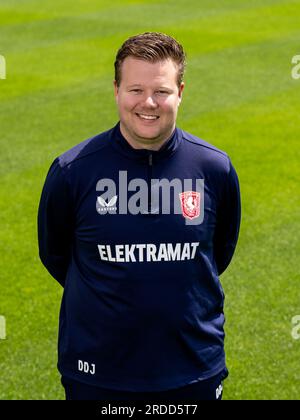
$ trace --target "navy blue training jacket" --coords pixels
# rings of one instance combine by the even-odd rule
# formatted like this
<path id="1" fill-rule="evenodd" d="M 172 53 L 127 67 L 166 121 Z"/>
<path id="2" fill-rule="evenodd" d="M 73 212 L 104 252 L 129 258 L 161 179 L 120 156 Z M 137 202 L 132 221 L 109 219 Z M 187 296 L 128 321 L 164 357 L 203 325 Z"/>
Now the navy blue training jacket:
<path id="1" fill-rule="evenodd" d="M 237 242 L 240 223 L 240 195 L 237 175 L 227 154 L 202 140 L 178 128 L 158 152 L 132 148 L 122 135 L 119 122 L 115 127 L 81 143 L 55 159 L 48 173 L 42 193 L 38 213 L 38 233 L 40 257 L 47 270 L 64 288 L 60 313 L 58 355 L 58 368 L 62 375 L 84 383 L 110 389 L 134 391 L 161 391 L 179 387 L 211 377 L 226 368 L 224 348 L 224 294 L 219 278 L 231 261 Z"/>

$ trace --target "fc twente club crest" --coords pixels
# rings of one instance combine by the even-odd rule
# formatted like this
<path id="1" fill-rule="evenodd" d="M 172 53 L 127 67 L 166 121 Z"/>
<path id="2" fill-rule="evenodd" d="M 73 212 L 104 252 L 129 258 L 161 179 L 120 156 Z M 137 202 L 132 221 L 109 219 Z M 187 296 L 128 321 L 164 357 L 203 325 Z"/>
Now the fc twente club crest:
<path id="1" fill-rule="evenodd" d="M 191 220 L 200 216 L 200 194 L 199 192 L 191 191 L 187 191 L 179 194 L 181 204 L 181 208 L 183 216 Z"/>

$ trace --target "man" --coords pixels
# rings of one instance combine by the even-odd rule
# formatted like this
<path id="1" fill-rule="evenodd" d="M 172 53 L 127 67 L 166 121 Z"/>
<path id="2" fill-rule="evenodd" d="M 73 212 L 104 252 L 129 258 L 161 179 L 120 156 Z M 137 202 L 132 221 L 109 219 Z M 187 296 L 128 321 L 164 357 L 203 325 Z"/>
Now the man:
<path id="1" fill-rule="evenodd" d="M 224 295 L 218 276 L 223 273 L 232 258 L 238 237 L 240 218 L 240 199 L 238 178 L 227 154 L 198 138 L 176 127 L 177 110 L 182 99 L 185 55 L 181 45 L 172 37 L 159 33 L 145 33 L 129 38 L 122 46 L 116 56 L 114 89 L 120 120 L 115 127 L 81 143 L 54 160 L 46 179 L 39 206 L 38 223 L 40 258 L 50 273 L 64 288 L 60 315 L 58 367 L 68 399 L 193 399 L 221 399 L 222 379 L 227 376 L 224 351 Z"/>

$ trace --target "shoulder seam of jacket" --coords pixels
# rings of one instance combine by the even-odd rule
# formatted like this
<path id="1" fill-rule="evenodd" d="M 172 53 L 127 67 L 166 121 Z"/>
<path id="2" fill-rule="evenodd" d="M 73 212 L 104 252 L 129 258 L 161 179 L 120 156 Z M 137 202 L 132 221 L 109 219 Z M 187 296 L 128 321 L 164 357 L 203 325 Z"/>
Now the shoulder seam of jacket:
<path id="1" fill-rule="evenodd" d="M 58 157 L 59 163 L 60 163 L 62 168 L 63 168 L 72 163 L 80 159 L 87 157 L 92 154 L 96 153 L 100 150 L 106 147 L 109 147 L 110 145 L 111 144 L 107 141 L 106 143 L 104 139 L 105 144 L 99 144 L 96 149 L 93 150 L 81 155 L 82 156 L 78 155 L 69 160 L 68 159 L 64 159 L 63 156 L 67 154 L 69 152 L 67 151 L 63 153 Z M 93 141 L 98 135 L 95 136 L 90 138 L 82 142 L 82 143 L 90 141 Z"/>
<path id="2" fill-rule="evenodd" d="M 226 152 L 219 149 L 212 145 L 199 143 L 190 138 L 183 132 L 183 138 L 191 143 L 192 143 L 198 146 L 207 148 L 213 151 L 217 152 L 226 157 L 229 158 L 228 154 Z M 200 141 L 202 140 L 200 139 L 199 139 Z"/>

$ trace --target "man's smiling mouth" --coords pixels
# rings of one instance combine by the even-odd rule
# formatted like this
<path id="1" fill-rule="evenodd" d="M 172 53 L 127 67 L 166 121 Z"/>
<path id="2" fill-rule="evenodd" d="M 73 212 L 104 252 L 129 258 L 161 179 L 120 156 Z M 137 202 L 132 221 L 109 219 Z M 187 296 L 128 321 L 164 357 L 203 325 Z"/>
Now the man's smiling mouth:
<path id="1" fill-rule="evenodd" d="M 135 114 L 140 118 L 144 120 L 156 120 L 160 117 L 155 115 L 150 115 L 138 113 Z"/>

